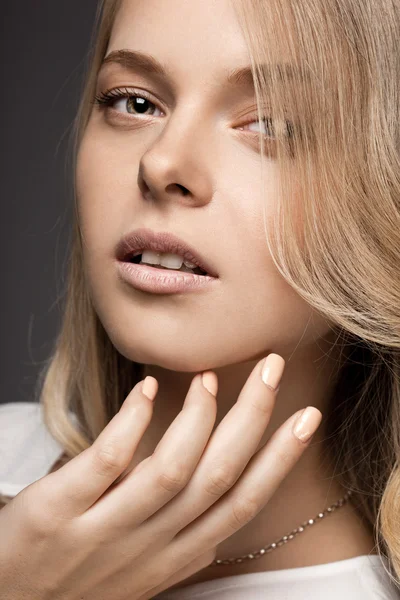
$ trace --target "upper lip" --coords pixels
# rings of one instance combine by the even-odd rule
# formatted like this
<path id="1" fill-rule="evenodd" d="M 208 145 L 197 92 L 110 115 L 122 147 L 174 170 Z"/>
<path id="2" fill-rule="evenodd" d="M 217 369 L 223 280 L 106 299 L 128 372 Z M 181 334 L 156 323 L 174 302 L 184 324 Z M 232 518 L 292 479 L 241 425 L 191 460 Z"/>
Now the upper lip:
<path id="1" fill-rule="evenodd" d="M 212 265 L 191 246 L 173 234 L 168 232 L 155 232 L 146 228 L 139 228 L 125 235 L 118 244 L 116 250 L 116 258 L 121 261 L 126 261 L 136 253 L 145 250 L 150 250 L 160 253 L 172 253 L 177 254 L 185 260 L 192 262 L 205 271 L 209 276 L 218 277 Z"/>

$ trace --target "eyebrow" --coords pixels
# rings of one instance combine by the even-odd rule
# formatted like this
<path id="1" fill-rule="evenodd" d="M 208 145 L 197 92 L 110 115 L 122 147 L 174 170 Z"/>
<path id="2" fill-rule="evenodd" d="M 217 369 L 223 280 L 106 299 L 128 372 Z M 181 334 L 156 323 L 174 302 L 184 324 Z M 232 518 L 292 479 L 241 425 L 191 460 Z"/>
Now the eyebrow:
<path id="1" fill-rule="evenodd" d="M 170 76 L 168 67 L 147 53 L 125 49 L 121 49 L 110 52 L 103 60 L 99 72 L 108 64 L 118 64 L 131 71 L 139 69 L 151 74 L 155 75 L 165 80 Z M 249 86 L 254 87 L 254 83 L 252 70 L 250 66 L 246 66 L 229 71 L 226 78 L 226 83 L 230 86 Z M 269 64 L 264 64 L 260 65 L 267 76 L 274 68 L 281 77 L 283 73 L 288 80 L 304 80 L 304 75 L 299 72 L 291 63 L 277 63 L 273 65 Z"/>

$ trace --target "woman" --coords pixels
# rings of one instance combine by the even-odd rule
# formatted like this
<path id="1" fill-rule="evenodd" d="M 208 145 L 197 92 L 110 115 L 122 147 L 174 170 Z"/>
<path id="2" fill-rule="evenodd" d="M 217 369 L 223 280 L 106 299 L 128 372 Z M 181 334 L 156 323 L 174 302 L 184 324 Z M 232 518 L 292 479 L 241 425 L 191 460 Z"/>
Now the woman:
<path id="1" fill-rule="evenodd" d="M 400 290 L 399 230 L 400 67 L 397 50 L 400 22 L 399 3 L 389 0 L 303 0 L 167 0 L 107 0 L 99 5 L 94 44 L 75 130 L 76 209 L 64 319 L 54 352 L 38 387 L 45 425 L 64 452 L 48 474 L 22 489 L 0 512 L 2 530 L 0 584 L 13 597 L 35 589 L 35 597 L 136 599 L 161 598 L 334 598 L 398 598 L 400 586 L 400 560 L 398 515 Z"/>

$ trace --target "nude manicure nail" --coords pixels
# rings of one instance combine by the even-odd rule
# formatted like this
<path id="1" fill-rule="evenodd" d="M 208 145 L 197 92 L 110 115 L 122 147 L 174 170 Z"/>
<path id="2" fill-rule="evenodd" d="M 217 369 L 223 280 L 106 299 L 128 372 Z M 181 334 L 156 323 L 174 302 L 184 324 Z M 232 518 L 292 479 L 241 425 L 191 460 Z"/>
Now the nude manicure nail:
<path id="1" fill-rule="evenodd" d="M 317 409 L 313 407 L 307 407 L 300 415 L 297 419 L 294 425 L 293 430 L 294 435 L 303 442 L 307 442 L 315 432 L 321 422 L 322 416 L 321 412 Z"/>
<path id="2" fill-rule="evenodd" d="M 270 353 L 267 357 L 264 362 L 262 369 L 262 379 L 265 384 L 274 391 L 276 392 L 282 377 L 285 365 L 285 360 L 279 355 L 274 353 Z"/>
<path id="3" fill-rule="evenodd" d="M 205 372 L 203 373 L 202 374 L 202 382 L 204 387 L 215 397 L 217 392 L 217 382 L 215 374 L 212 372 Z"/>
<path id="4" fill-rule="evenodd" d="M 156 379 L 150 376 L 147 376 L 144 380 L 142 384 L 142 393 L 146 396 L 152 401 L 154 401 L 155 396 L 157 392 L 157 383 Z"/>

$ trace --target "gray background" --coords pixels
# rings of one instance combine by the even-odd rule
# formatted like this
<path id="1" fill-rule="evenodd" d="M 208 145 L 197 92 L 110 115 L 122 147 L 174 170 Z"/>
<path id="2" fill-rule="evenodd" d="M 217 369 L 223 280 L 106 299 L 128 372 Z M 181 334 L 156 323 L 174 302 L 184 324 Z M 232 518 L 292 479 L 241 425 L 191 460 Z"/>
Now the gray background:
<path id="1" fill-rule="evenodd" d="M 60 309 L 55 303 L 63 288 L 72 204 L 71 159 L 67 158 L 70 146 L 70 134 L 81 91 L 86 57 L 90 44 L 97 4 L 97 0 L 37 0 L 3 3 L 0 29 L 1 67 L 0 124 L 2 136 L 1 171 L 0 247 L 1 251 L 0 326 L 0 403 L 34 400 L 33 392 L 39 370 L 50 352 L 60 322 Z"/>

